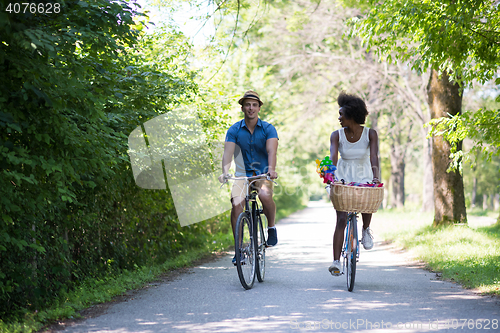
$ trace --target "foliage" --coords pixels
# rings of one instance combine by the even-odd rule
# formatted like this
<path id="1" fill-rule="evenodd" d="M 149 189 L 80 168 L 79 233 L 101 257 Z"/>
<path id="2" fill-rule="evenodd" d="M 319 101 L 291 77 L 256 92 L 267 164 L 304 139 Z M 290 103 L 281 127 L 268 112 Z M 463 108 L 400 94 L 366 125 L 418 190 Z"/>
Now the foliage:
<path id="1" fill-rule="evenodd" d="M 464 162 L 476 162 L 471 160 L 474 156 L 484 156 L 485 159 L 490 160 L 493 154 L 500 155 L 500 110 L 488 110 L 480 109 L 475 112 L 468 111 L 448 118 L 434 119 L 428 123 L 432 126 L 430 135 L 441 135 L 452 144 L 451 153 L 452 162 L 448 170 L 453 170 L 457 169 L 462 171 Z M 470 138 L 474 140 L 475 144 L 472 148 L 470 154 L 465 154 L 457 148 L 465 138 Z"/>
<path id="2" fill-rule="evenodd" d="M 118 274 L 107 275 L 100 278 L 90 278 L 86 280 L 73 290 L 62 294 L 60 299 L 56 302 L 48 309 L 26 315 L 22 321 L 8 324 L 0 320 L 0 332 L 7 333 L 27 332 L 38 331 L 49 323 L 67 318 L 79 318 L 79 311 L 95 304 L 111 301 L 114 297 L 122 295 L 128 290 L 149 287 L 149 283 L 160 279 L 171 270 L 187 266 L 196 260 L 204 258 L 213 251 L 220 251 L 225 249 L 230 246 L 234 246 L 234 241 L 231 233 L 215 235 L 218 241 L 213 243 L 208 244 L 200 249 L 183 252 L 174 258 L 167 260 L 164 263 L 137 267 L 133 270 L 125 270 Z"/>
<path id="3" fill-rule="evenodd" d="M 336 98 L 341 90 L 357 93 L 367 102 L 370 113 L 367 126 L 376 128 L 381 139 L 381 157 L 387 156 L 389 151 L 398 150 L 402 156 L 410 151 L 408 144 L 418 150 L 417 163 L 422 160 L 422 143 L 427 133 L 420 125 L 428 120 L 422 76 L 415 74 L 406 64 L 392 65 L 380 62 L 355 39 L 348 40 L 342 36 L 346 29 L 345 22 L 348 18 L 357 15 L 360 11 L 350 8 L 343 10 L 335 0 L 319 2 L 305 0 L 286 3 L 270 3 L 265 13 L 258 15 L 255 8 L 243 14 L 239 22 L 236 41 L 240 48 L 234 52 L 225 65 L 226 71 L 234 76 L 227 75 L 227 81 L 248 82 L 247 87 L 256 87 L 257 91 L 263 90 L 266 101 L 261 114 L 276 120 L 280 132 L 279 164 L 287 178 L 300 178 L 293 186 L 297 183 L 308 189 L 309 195 L 317 197 L 326 193 L 314 174 L 306 172 L 316 158 L 329 154 L 329 137 L 332 131 L 338 128 Z M 234 19 L 228 18 L 227 31 L 234 26 Z M 413 128 L 402 133 L 397 128 L 398 124 L 402 128 Z M 415 125 L 402 124 L 401 118 Z M 407 136 L 411 133 L 409 140 L 397 136 Z M 414 192 L 422 192 L 420 186 Z"/>
<path id="4" fill-rule="evenodd" d="M 410 0 L 385 0 L 381 2 L 373 0 L 345 0 L 347 4 L 353 4 L 364 9 L 365 16 L 352 19 L 350 36 L 360 36 L 369 48 L 373 48 L 381 56 L 391 62 L 394 53 L 394 60 L 410 62 L 416 71 L 425 72 L 430 68 L 449 77 L 450 81 L 466 87 L 471 86 L 475 82 L 484 83 L 496 77 L 500 61 L 500 8 L 498 1 L 482 0 L 467 1 L 463 0 L 422 1 Z M 441 123 L 440 129 L 432 134 L 445 134 L 452 139 L 465 138 L 466 135 L 475 135 L 473 125 L 480 126 L 479 131 L 488 132 L 488 127 L 495 126 L 497 116 L 495 112 L 477 112 L 473 116 L 485 115 L 473 120 L 470 114 L 456 116 L 454 120 L 436 120 Z M 461 194 L 457 192 L 450 192 L 455 194 L 447 200 L 457 200 L 457 204 L 437 202 L 436 223 L 440 220 L 445 206 L 454 207 L 454 214 L 465 209 L 462 205 Z M 461 142 L 454 141 L 450 153 L 453 161 L 450 169 L 459 168 L 464 155 L 461 151 Z M 433 94 L 458 101 L 458 95 L 445 97 L 443 92 L 435 90 Z M 494 137 L 487 143 L 495 146 L 499 143 L 498 137 Z M 473 150 L 482 150 L 482 145 L 480 140 L 478 145 Z M 434 174 L 434 179 L 443 178 L 443 175 Z M 430 80 L 428 89 L 434 89 Z M 455 112 L 460 114 L 460 109 Z"/>
<path id="5" fill-rule="evenodd" d="M 364 42 L 376 49 L 379 54 L 387 56 L 387 60 L 391 61 L 392 53 L 396 52 L 396 59 L 411 62 L 414 69 L 423 72 L 430 68 L 451 73 L 451 79 L 457 82 L 471 83 L 474 79 L 484 83 L 494 76 L 500 62 L 500 7 L 490 0 L 443 0 L 439 1 L 395 0 L 386 0 L 381 3 L 374 0 L 366 0 L 359 3 L 370 6 L 364 18 L 354 19 L 351 34 L 361 36 Z"/>
<path id="6" fill-rule="evenodd" d="M 204 223 L 181 228 L 177 219 L 172 199 L 168 191 L 145 191 L 135 185 L 127 153 L 127 136 L 138 125 L 181 104 L 193 103 L 201 111 L 206 130 L 212 133 L 220 132 L 215 111 L 220 107 L 202 99 L 208 93 L 200 92 L 186 60 L 190 47 L 183 35 L 169 28 L 150 34 L 143 34 L 139 13 L 127 1 L 63 1 L 59 15 L 27 13 L 5 16 L 3 7 L 0 25 L 0 210 L 0 317 L 7 322 L 31 311 L 40 310 L 89 277 L 98 277 L 152 262 L 160 262 L 190 248 L 200 247 L 214 240 L 210 231 L 217 232 L 218 224 L 228 216 L 220 216 Z"/>
<path id="7" fill-rule="evenodd" d="M 351 35 L 361 36 L 364 42 L 390 61 L 394 51 L 396 59 L 411 62 L 414 69 L 423 72 L 430 68 L 449 73 L 450 79 L 465 85 L 472 85 L 473 81 L 484 83 L 496 76 L 500 62 L 500 8 L 497 3 L 488 0 L 458 1 L 445 0 L 441 1 L 387 0 L 380 4 L 375 1 L 359 1 L 365 5 L 370 5 L 365 17 L 353 20 Z M 449 169 L 460 168 L 463 153 L 457 149 L 457 143 L 467 137 L 477 140 L 477 145 L 473 148 L 491 154 L 490 148 L 485 148 L 484 143 L 492 145 L 494 151 L 500 142 L 498 127 L 498 111 L 481 110 L 477 112 L 469 112 L 462 115 L 457 115 L 452 119 L 432 120 L 432 125 L 439 125 L 439 129 L 432 132 L 436 135 L 443 135 L 454 144 L 452 152 L 453 163 Z M 500 83 L 498 78 L 496 84 Z"/>

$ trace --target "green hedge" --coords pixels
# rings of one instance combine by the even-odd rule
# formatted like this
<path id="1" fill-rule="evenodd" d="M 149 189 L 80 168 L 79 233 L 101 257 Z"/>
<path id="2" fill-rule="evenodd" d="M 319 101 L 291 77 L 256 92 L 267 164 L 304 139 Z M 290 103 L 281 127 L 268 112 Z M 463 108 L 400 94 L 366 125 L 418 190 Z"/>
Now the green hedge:
<path id="1" fill-rule="evenodd" d="M 140 124 L 181 104 L 192 103 L 199 92 L 192 73 L 185 62 L 189 47 L 183 36 L 173 31 L 161 31 L 148 35 L 141 33 L 142 25 L 134 23 L 132 18 L 141 16 L 125 1 L 92 0 L 88 1 L 63 1 L 59 14 L 23 14 L 9 15 L 1 8 L 0 25 L 0 317 L 4 321 L 14 320 L 25 313 L 44 308 L 65 292 L 88 278 L 137 267 L 150 262 L 160 262 L 190 248 L 199 247 L 213 240 L 210 230 L 216 229 L 217 220 L 182 228 L 177 221 L 174 206 L 168 191 L 142 190 L 135 185 L 127 153 L 129 133 Z M 207 107 L 205 119 L 215 113 Z"/>

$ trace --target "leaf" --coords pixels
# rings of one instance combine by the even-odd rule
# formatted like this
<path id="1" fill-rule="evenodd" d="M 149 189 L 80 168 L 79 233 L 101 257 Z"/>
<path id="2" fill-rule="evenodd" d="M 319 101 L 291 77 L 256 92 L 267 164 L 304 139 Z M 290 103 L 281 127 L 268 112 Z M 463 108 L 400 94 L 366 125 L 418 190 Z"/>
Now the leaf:
<path id="1" fill-rule="evenodd" d="M 2 218 L 3 220 L 6 224 L 13 223 L 13 221 L 11 217 L 7 215 L 3 214 L 2 213 Z"/>

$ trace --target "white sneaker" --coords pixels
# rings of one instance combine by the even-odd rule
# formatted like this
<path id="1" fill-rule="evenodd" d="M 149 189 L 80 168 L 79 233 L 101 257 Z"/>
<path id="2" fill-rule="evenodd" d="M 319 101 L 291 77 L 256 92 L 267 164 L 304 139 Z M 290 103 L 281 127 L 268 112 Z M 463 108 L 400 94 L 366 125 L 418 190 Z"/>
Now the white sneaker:
<path id="1" fill-rule="evenodd" d="M 334 276 L 340 276 L 341 274 L 341 264 L 339 260 L 334 260 L 332 264 L 328 269 L 330 273 Z"/>
<path id="2" fill-rule="evenodd" d="M 366 228 L 368 229 L 363 229 L 362 232 L 362 236 L 361 243 L 362 243 L 365 250 L 369 250 L 373 248 L 373 236 L 370 227 Z"/>

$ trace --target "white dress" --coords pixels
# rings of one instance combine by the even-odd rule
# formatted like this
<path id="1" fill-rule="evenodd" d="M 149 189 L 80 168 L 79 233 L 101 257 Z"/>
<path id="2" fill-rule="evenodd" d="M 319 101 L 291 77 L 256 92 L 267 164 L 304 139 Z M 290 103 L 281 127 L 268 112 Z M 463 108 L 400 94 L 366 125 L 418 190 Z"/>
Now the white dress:
<path id="1" fill-rule="evenodd" d="M 360 139 L 354 143 L 349 142 L 346 137 L 343 128 L 339 130 L 339 146 L 338 150 L 341 158 L 337 164 L 336 176 L 339 180 L 344 179 L 345 183 L 355 182 L 364 183 L 373 181 L 373 173 L 370 161 L 370 151 L 369 128 L 364 127 Z"/>

